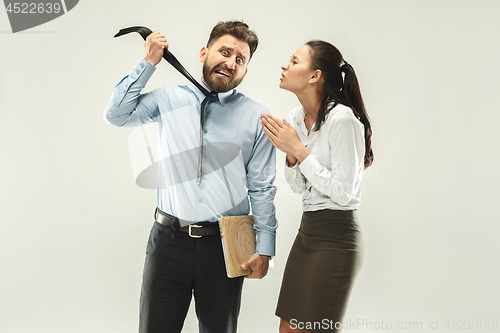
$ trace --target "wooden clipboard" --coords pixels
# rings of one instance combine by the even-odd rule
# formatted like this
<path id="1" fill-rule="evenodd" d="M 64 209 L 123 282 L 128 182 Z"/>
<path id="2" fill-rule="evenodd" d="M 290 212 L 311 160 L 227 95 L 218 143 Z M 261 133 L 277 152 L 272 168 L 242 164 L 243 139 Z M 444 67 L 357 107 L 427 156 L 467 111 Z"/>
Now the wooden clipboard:
<path id="1" fill-rule="evenodd" d="M 254 224 L 253 215 L 245 215 L 243 216 L 232 216 L 222 217 L 219 222 L 222 245 L 226 266 L 227 276 L 231 278 L 251 274 L 251 269 L 243 270 L 240 265 L 244 263 L 255 253 L 256 241 L 256 234 L 253 226 Z"/>

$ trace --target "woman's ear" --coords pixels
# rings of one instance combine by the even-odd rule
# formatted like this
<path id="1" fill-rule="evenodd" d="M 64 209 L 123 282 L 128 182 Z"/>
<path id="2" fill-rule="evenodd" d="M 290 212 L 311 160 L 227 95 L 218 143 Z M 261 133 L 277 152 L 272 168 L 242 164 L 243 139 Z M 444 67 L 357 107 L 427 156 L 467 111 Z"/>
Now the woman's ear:
<path id="1" fill-rule="evenodd" d="M 321 70 L 317 69 L 318 70 L 315 70 L 309 81 L 309 83 L 316 83 L 322 80 L 322 74 Z"/>

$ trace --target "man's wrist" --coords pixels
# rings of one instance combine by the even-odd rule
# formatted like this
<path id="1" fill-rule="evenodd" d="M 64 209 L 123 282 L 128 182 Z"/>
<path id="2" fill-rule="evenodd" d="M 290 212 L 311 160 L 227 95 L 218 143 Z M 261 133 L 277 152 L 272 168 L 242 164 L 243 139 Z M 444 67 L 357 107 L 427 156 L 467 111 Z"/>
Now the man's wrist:
<path id="1" fill-rule="evenodd" d="M 272 259 L 273 257 L 274 256 L 263 254 L 256 253 L 261 257 L 267 257 L 268 259 Z"/>
<path id="2" fill-rule="evenodd" d="M 156 67 L 156 66 L 158 63 L 155 64 L 152 60 L 147 57 L 144 58 L 145 61 L 150 63 L 151 64 Z"/>

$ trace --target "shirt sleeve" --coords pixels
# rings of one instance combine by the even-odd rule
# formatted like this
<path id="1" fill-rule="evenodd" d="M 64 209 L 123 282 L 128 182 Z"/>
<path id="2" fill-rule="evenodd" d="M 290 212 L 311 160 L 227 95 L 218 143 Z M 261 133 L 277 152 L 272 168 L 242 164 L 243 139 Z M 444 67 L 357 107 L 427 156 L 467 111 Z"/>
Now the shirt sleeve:
<path id="1" fill-rule="evenodd" d="M 112 125 L 122 127 L 140 126 L 144 124 L 154 122 L 159 113 L 156 99 L 153 93 L 140 94 L 140 92 L 145 86 L 147 82 L 155 71 L 155 67 L 150 63 L 141 59 L 132 70 L 129 74 L 121 79 L 115 84 L 113 92 L 108 105 L 104 113 L 104 117 L 105 121 Z"/>
<path id="2" fill-rule="evenodd" d="M 300 163 L 299 167 L 301 172 L 316 190 L 331 198 L 334 202 L 341 206 L 345 206 L 351 201 L 357 190 L 358 178 L 362 173 L 364 162 L 365 147 L 364 142 L 364 130 L 362 125 L 350 114 L 346 112 L 338 115 L 334 121 L 329 136 L 329 142 L 331 161 L 331 168 L 329 169 L 320 164 L 318 160 L 311 154 Z"/>
<path id="3" fill-rule="evenodd" d="M 276 193 L 276 188 L 273 184 L 276 174 L 276 153 L 274 147 L 265 135 L 259 122 L 257 120 L 257 133 L 252 151 L 247 167 L 247 185 L 252 211 L 254 218 L 254 226 L 257 236 L 256 253 L 262 255 L 275 256 L 275 247 L 276 231 L 278 224 L 275 214 L 275 209 L 274 200 Z M 269 113 L 266 108 L 265 113 Z"/>
<path id="4" fill-rule="evenodd" d="M 304 176 L 303 176 L 299 167 L 299 163 L 297 161 L 295 165 L 291 166 L 288 165 L 285 159 L 285 177 L 288 183 L 291 188 L 295 193 L 300 194 L 304 193 L 307 189 L 306 184 L 307 181 Z"/>

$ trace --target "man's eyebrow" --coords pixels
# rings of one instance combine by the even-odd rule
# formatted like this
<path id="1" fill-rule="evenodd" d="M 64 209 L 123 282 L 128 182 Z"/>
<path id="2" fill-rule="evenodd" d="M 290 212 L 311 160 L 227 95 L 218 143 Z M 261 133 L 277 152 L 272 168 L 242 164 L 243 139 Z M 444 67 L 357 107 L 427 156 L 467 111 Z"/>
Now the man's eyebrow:
<path id="1" fill-rule="evenodd" d="M 234 52 L 237 52 L 238 56 L 239 56 L 244 60 L 242 61 L 246 61 L 247 57 L 242 53 L 238 51 L 234 48 L 231 46 L 224 44 L 222 45 L 221 45 L 220 49 L 226 49 L 230 50 Z"/>

